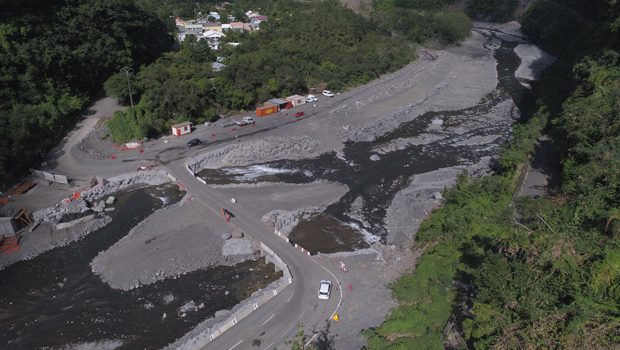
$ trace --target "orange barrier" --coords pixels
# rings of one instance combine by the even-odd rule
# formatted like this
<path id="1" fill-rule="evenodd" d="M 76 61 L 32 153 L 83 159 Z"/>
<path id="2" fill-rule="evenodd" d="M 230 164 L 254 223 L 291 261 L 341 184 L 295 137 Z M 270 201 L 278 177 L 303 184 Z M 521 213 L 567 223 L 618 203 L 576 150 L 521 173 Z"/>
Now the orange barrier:
<path id="1" fill-rule="evenodd" d="M 125 151 L 128 150 L 142 147 L 143 139 L 142 141 L 141 139 L 139 143 L 133 143 L 135 144 L 131 146 L 127 146 L 127 144 L 124 146 L 122 147 L 118 146 L 115 142 L 115 147 L 121 151 Z"/>

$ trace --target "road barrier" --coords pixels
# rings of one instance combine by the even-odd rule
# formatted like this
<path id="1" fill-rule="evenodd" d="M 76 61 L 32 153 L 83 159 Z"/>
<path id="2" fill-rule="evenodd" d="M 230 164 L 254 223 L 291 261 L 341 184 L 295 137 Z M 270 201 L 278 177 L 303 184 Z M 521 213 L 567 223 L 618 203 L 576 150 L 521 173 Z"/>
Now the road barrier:
<path id="1" fill-rule="evenodd" d="M 283 239 L 287 242 L 291 242 L 290 241 L 287 236 L 282 235 L 280 231 L 276 230 L 275 229 L 274 233 Z"/>
<path id="2" fill-rule="evenodd" d="M 269 257 L 276 267 L 283 271 L 284 283 L 280 284 L 273 292 L 265 293 L 261 299 L 254 303 L 246 305 L 242 308 L 231 315 L 230 319 L 222 324 L 218 329 L 213 331 L 209 336 L 193 344 L 193 349 L 200 349 L 232 327 L 240 321 L 249 316 L 253 312 L 270 300 L 292 283 L 292 276 L 288 267 L 278 255 L 262 241 L 260 243 L 260 249 L 263 254 Z"/>
<path id="3" fill-rule="evenodd" d="M 309 256 L 311 255 L 309 251 L 303 248 L 297 244 L 295 244 L 295 248 L 296 248 L 303 252 L 304 253 L 305 253 Z"/>
<path id="4" fill-rule="evenodd" d="M 265 293 L 260 300 L 252 304 L 245 305 L 244 307 L 232 314 L 229 320 L 220 324 L 218 329 L 212 331 L 209 336 L 201 339 L 193 338 L 193 344 L 186 343 L 182 348 L 200 349 L 242 320 L 274 297 L 292 283 L 293 279 L 287 264 L 270 248 L 266 244 L 261 241 L 260 248 L 262 256 L 266 256 L 266 261 L 273 262 L 276 267 L 276 271 L 283 270 L 284 283 L 282 283 L 271 293 Z M 190 169 L 186 163 L 186 168 L 191 175 L 201 182 L 206 185 L 206 181 L 202 179 Z M 281 235 L 279 231 L 274 232 L 288 242 L 288 238 Z M 178 181 L 172 175 L 168 174 L 173 181 Z M 178 182 L 180 186 L 187 190 L 187 188 Z M 301 248 L 305 252 L 310 255 L 308 251 Z"/>

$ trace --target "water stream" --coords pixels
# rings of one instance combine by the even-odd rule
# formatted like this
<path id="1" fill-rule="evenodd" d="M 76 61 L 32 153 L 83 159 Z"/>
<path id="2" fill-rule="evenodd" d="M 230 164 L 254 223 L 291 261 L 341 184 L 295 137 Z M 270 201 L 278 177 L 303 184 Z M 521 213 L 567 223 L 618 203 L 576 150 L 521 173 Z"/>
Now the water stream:
<path id="1" fill-rule="evenodd" d="M 385 242 L 387 234 L 383 221 L 386 215 L 386 211 L 397 192 L 408 186 L 411 176 L 447 167 L 476 163 L 483 157 L 497 155 L 502 144 L 511 138 L 512 127 L 507 125 L 483 125 L 474 127 L 463 133 L 442 133 L 438 140 L 427 144 L 409 146 L 380 155 L 380 159 L 375 161 L 369 159 L 378 149 L 394 140 L 414 137 L 435 132 L 428 128 L 435 121 L 441 120 L 444 130 L 456 129 L 459 123 L 472 122 L 461 116 L 474 116 L 487 113 L 500 102 L 510 98 L 525 116 L 533 104 L 530 91 L 515 78 L 514 74 L 520 63 L 520 59 L 514 52 L 517 43 L 502 40 L 487 32 L 481 32 L 487 37 L 489 45 L 494 40 L 501 40 L 501 46 L 495 50 L 494 56 L 497 61 L 498 84 L 496 93 L 488 96 L 473 107 L 454 111 L 428 112 L 372 142 L 359 142 L 347 146 L 344 151 L 346 161 L 336 157 L 336 153 L 328 153 L 312 159 L 296 160 L 279 160 L 250 166 L 203 170 L 198 175 L 215 184 L 269 182 L 308 183 L 318 180 L 326 180 L 346 184 L 350 189 L 339 201 L 333 204 L 321 215 L 306 215 L 288 238 L 314 253 L 319 251 L 325 253 L 360 249 L 377 240 Z M 363 203 L 361 210 L 363 223 L 349 217 L 352 203 L 359 197 Z M 462 145 L 461 141 L 486 138 L 493 141 L 482 144 Z"/>
<path id="2" fill-rule="evenodd" d="M 20 349 L 55 348 L 66 345 L 107 340 L 115 340 L 124 344 L 118 349 L 158 349 L 174 341 L 220 309 L 230 309 L 253 292 L 278 278 L 271 265 L 267 267 L 263 261 L 251 261 L 231 267 L 221 267 L 198 271 L 173 279 L 169 279 L 126 292 L 112 289 L 91 272 L 90 263 L 99 252 L 107 249 L 123 237 L 137 224 L 165 203 L 170 204 L 178 202 L 184 193 L 175 186 L 170 185 L 158 188 L 150 187 L 118 196 L 112 222 L 106 226 L 89 234 L 81 240 L 46 252 L 31 260 L 18 262 L 0 271 L 0 349 Z M 179 308 L 192 300 L 198 309 L 179 313 Z"/>
<path id="3" fill-rule="evenodd" d="M 111 289 L 92 273 L 89 264 L 98 253 L 110 247 L 127 234 L 134 226 L 163 205 L 177 202 L 182 194 L 178 190 L 146 188 L 119 196 L 111 223 L 80 240 L 44 253 L 31 260 L 15 263 L 0 272 L 0 348 L 5 349 L 38 349 L 61 348 L 66 345 L 117 339 L 122 345 L 119 349 L 157 349 L 169 344 L 218 310 L 231 308 L 255 290 L 278 278 L 271 267 L 260 261 L 193 272 L 175 279 L 169 279 L 126 292 Z M 318 180 L 327 180 L 346 184 L 351 190 L 323 213 L 307 215 L 293 231 L 290 238 L 313 252 L 331 252 L 360 249 L 377 240 L 385 240 L 386 234 L 383 221 L 387 209 L 396 193 L 407 186 L 411 176 L 455 165 L 476 163 L 481 157 L 497 154 L 502 143 L 510 137 L 510 126 L 485 126 L 460 134 L 454 134 L 424 145 L 411 146 L 380 155 L 380 161 L 368 159 L 381 147 L 397 139 L 414 137 L 427 132 L 433 120 L 443 120 L 448 128 L 452 117 L 468 113 L 486 113 L 503 96 L 493 96 L 468 109 L 448 112 L 429 112 L 374 141 L 355 143 L 345 148 L 345 162 L 333 153 L 324 154 L 317 158 L 298 161 L 281 160 L 257 165 L 204 171 L 199 176 L 208 177 L 210 183 L 242 183 L 265 182 L 309 183 Z M 532 106 L 529 92 L 513 76 L 520 61 L 513 51 L 516 44 L 502 41 L 502 46 L 495 51 L 500 94 L 511 97 L 524 113 Z M 459 141 L 494 135 L 501 135 L 487 144 L 453 147 Z M 357 221 L 348 216 L 352 205 L 360 197 L 363 203 L 360 209 L 364 222 Z M 180 307 L 191 301 L 199 308 L 193 311 L 179 312 Z"/>

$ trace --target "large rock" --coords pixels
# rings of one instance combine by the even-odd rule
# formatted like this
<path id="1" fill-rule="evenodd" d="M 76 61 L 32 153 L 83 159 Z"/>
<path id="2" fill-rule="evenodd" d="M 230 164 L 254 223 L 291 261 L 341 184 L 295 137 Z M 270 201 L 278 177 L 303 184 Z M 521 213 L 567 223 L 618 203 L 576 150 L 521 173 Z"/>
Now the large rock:
<path id="1" fill-rule="evenodd" d="M 375 161 L 379 161 L 380 159 L 381 158 L 377 155 L 375 154 L 371 156 L 370 159 L 371 160 Z"/>
<path id="2" fill-rule="evenodd" d="M 227 240 L 231 238 L 233 236 L 229 233 L 223 233 L 221 236 L 221 237 L 223 240 Z"/>
<path id="3" fill-rule="evenodd" d="M 216 317 L 226 316 L 230 314 L 231 312 L 228 310 L 218 310 L 220 311 L 216 311 L 215 316 Z"/>

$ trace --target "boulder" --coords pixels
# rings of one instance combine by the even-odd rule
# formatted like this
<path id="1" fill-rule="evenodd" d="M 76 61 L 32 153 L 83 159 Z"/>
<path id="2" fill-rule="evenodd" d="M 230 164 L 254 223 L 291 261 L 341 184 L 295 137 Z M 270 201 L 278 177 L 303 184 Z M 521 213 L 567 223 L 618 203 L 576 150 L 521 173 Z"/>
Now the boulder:
<path id="1" fill-rule="evenodd" d="M 375 161 L 379 161 L 380 159 L 381 158 L 377 155 L 375 154 L 371 156 L 370 159 L 370 160 Z"/>
<path id="2" fill-rule="evenodd" d="M 229 233 L 223 233 L 221 236 L 221 237 L 223 240 L 227 240 L 231 238 L 233 236 Z"/>

